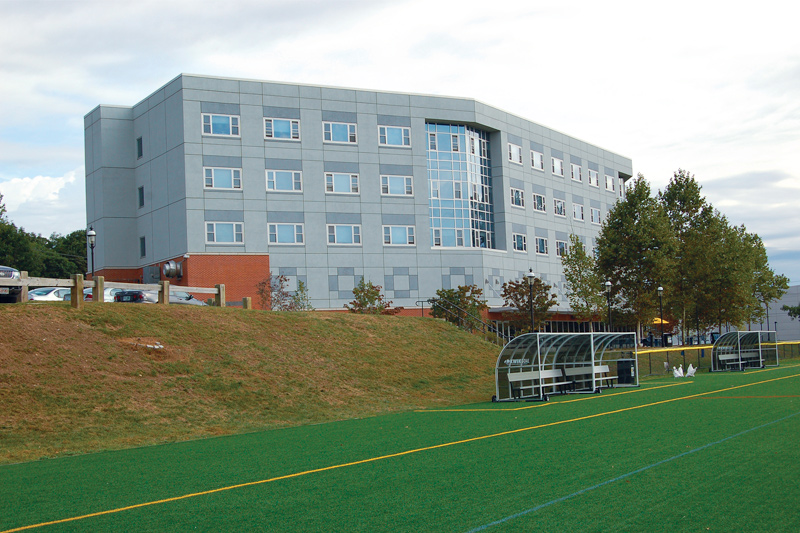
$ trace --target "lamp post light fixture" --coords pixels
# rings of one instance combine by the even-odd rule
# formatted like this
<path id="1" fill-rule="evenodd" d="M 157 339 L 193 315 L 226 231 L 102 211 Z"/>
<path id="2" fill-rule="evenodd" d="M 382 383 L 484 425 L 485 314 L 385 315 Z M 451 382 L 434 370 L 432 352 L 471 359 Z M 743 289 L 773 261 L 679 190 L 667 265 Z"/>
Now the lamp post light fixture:
<path id="1" fill-rule="evenodd" d="M 91 225 L 86 234 L 87 241 L 90 248 L 91 254 L 91 268 L 92 278 L 94 281 L 94 250 L 96 243 L 96 233 Z"/>
<path id="2" fill-rule="evenodd" d="M 663 287 L 659 286 L 657 289 L 659 297 L 660 319 L 661 342 L 661 346 L 664 347 L 664 333 L 663 310 Z"/>
<path id="3" fill-rule="evenodd" d="M 533 290 L 535 275 L 530 268 L 529 272 L 526 276 L 528 282 L 529 288 L 530 319 L 531 321 L 531 333 L 533 333 L 535 328 L 534 323 L 534 313 Z"/>
<path id="4" fill-rule="evenodd" d="M 611 288 L 612 284 L 608 279 L 605 283 L 605 290 L 607 299 L 608 309 L 608 327 L 609 333 L 613 328 L 611 313 Z"/>

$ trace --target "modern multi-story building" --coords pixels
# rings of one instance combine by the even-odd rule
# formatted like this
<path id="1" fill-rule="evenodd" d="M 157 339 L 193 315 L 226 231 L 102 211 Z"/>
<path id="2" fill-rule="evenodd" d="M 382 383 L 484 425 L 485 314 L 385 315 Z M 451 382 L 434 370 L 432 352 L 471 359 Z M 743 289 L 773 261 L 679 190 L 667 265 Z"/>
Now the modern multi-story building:
<path id="1" fill-rule="evenodd" d="M 225 283 L 229 301 L 255 295 L 256 284 L 273 273 L 304 282 L 314 308 L 342 309 L 361 277 L 379 285 L 395 306 L 417 307 L 439 289 L 474 284 L 483 290 L 490 306 L 502 306 L 501 287 L 505 281 L 521 278 L 530 269 L 558 291 L 561 311 L 567 311 L 560 257 L 572 232 L 591 247 L 605 215 L 621 195 L 632 172 L 632 160 L 471 99 L 196 76 L 182 74 L 133 107 L 99 105 L 85 117 L 87 220 L 96 231 L 95 270 L 110 280 L 157 281 L 167 260 L 178 262 L 182 276 L 172 282 L 196 287 Z"/>

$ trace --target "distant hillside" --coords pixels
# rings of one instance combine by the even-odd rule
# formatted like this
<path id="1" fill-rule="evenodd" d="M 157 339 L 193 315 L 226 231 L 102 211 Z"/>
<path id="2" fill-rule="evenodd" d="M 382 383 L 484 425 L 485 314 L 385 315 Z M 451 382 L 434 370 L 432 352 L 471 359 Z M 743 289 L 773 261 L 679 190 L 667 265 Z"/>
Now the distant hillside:
<path id="1" fill-rule="evenodd" d="M 494 393 L 493 368 L 499 348 L 435 319 L 356 315 L 341 313 L 277 313 L 227 308 L 113 304 L 90 304 L 79 312 L 61 303 L 31 303 L 0 306 L 0 464 L 47 457 L 366 416 L 393 411 L 485 401 Z"/>

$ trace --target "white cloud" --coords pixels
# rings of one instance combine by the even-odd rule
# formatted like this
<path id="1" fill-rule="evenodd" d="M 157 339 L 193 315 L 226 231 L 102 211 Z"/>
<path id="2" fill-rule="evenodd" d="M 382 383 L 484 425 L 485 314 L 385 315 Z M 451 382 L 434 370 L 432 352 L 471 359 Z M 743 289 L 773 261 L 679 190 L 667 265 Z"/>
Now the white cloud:
<path id="1" fill-rule="evenodd" d="M 7 211 L 7 219 L 28 231 L 48 236 L 53 233 L 67 234 L 75 230 L 85 227 L 85 185 L 84 168 L 81 167 L 58 177 L 41 176 L 9 179 L 0 183 L 0 188 Z"/>

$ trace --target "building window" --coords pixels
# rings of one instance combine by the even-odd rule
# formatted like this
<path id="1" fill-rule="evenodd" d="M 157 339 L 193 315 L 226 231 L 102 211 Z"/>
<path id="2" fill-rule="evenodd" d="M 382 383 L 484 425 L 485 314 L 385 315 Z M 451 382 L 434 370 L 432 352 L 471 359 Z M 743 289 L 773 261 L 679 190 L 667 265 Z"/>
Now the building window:
<path id="1" fill-rule="evenodd" d="M 137 159 L 141 159 L 143 156 L 143 138 L 139 136 L 136 140 Z"/>
<path id="2" fill-rule="evenodd" d="M 599 224 L 601 223 L 600 216 L 600 209 L 598 208 L 590 208 L 590 219 L 591 223 L 600 225 Z"/>
<path id="3" fill-rule="evenodd" d="M 580 165 L 572 164 L 571 165 L 571 179 L 577 181 L 582 181 L 582 170 Z"/>
<path id="4" fill-rule="evenodd" d="M 584 206 L 581 204 L 573 204 L 573 218 L 576 220 L 583 221 L 584 219 Z"/>
<path id="5" fill-rule="evenodd" d="M 265 139 L 275 139 L 296 140 L 300 140 L 300 124 L 299 120 L 290 119 L 268 118 L 264 118 L 265 134 Z"/>
<path id="6" fill-rule="evenodd" d="M 508 142 L 508 160 L 514 163 L 522 165 L 523 164 L 522 155 L 522 147 L 518 145 Z"/>
<path id="7" fill-rule="evenodd" d="M 326 193 L 345 194 L 359 194 L 359 177 L 357 174 L 335 173 L 325 173 Z"/>
<path id="8" fill-rule="evenodd" d="M 546 212 L 546 201 L 545 196 L 537 194 L 533 194 L 533 208 L 535 211 Z"/>
<path id="9" fill-rule="evenodd" d="M 361 225 L 327 225 L 328 241 L 329 244 L 361 245 Z"/>
<path id="10" fill-rule="evenodd" d="M 209 244 L 234 244 L 243 243 L 243 223 L 221 222 L 206 222 L 206 242 Z"/>
<path id="11" fill-rule="evenodd" d="M 512 236 L 513 249 L 516 251 L 525 252 L 527 251 L 526 235 L 517 233 L 513 233 Z"/>
<path id="12" fill-rule="evenodd" d="M 589 169 L 589 184 L 590 186 L 599 187 L 599 178 L 598 171 Z"/>
<path id="13" fill-rule="evenodd" d="M 614 191 L 614 180 L 613 176 L 605 175 L 605 186 L 606 190 L 610 191 Z"/>
<path id="14" fill-rule="evenodd" d="M 140 246 L 140 257 L 144 258 L 146 255 L 146 238 L 142 235 L 139 240 Z"/>
<path id="15" fill-rule="evenodd" d="M 303 231 L 303 224 L 268 224 L 269 244 L 304 244 Z"/>
<path id="16" fill-rule="evenodd" d="M 342 143 L 357 143 L 357 129 L 356 124 L 350 123 L 327 122 L 323 122 L 323 138 L 325 142 Z"/>
<path id="17" fill-rule="evenodd" d="M 556 244 L 556 255 L 559 257 L 563 257 L 567 252 L 567 242 L 565 241 L 558 241 L 557 239 Z"/>
<path id="18" fill-rule="evenodd" d="M 548 255 L 548 247 L 547 238 L 537 237 L 535 240 L 535 250 L 536 254 L 544 255 Z"/>
<path id="19" fill-rule="evenodd" d="M 410 128 L 406 127 L 379 126 L 379 145 L 410 147 Z"/>
<path id="20" fill-rule="evenodd" d="M 619 178 L 619 185 L 618 190 L 619 190 L 618 194 L 620 198 L 624 198 L 625 194 L 625 190 L 624 181 L 622 178 Z"/>
<path id="21" fill-rule="evenodd" d="M 511 204 L 514 206 L 524 208 L 524 191 L 519 189 L 512 188 L 510 189 L 511 199 Z"/>
<path id="22" fill-rule="evenodd" d="M 206 167 L 204 170 L 204 188 L 227 189 L 241 189 L 241 169 L 227 168 Z"/>
<path id="23" fill-rule="evenodd" d="M 553 157 L 552 160 L 552 174 L 559 176 L 564 176 L 563 165 L 563 160 Z"/>
<path id="24" fill-rule="evenodd" d="M 266 170 L 266 178 L 267 190 L 278 191 L 283 191 L 298 192 L 302 191 L 302 172 L 297 171 Z"/>
<path id="25" fill-rule="evenodd" d="M 240 116 L 231 115 L 202 114 L 203 130 L 203 135 L 228 136 L 240 137 L 239 124 Z"/>
<path id="26" fill-rule="evenodd" d="M 409 176 L 381 176 L 381 195 L 398 196 L 413 196 L 413 179 Z"/>
<path id="27" fill-rule="evenodd" d="M 543 171 L 544 167 L 543 166 L 543 154 L 536 151 L 532 150 L 530 151 L 531 161 L 531 165 L 533 169 L 539 170 Z"/>
<path id="28" fill-rule="evenodd" d="M 435 133 L 430 133 L 428 134 L 429 140 L 429 150 L 434 151 L 438 150 L 437 149 L 437 138 Z"/>
<path id="29" fill-rule="evenodd" d="M 459 152 L 459 136 L 457 135 L 451 135 L 451 144 L 452 152 Z"/>
<path id="30" fill-rule="evenodd" d="M 402 246 L 415 245 L 414 226 L 383 226 L 383 231 L 384 245 L 398 245 Z"/>
<path id="31" fill-rule="evenodd" d="M 144 187 L 142 186 L 138 188 L 138 207 L 140 208 L 144 207 L 145 198 L 144 197 Z"/>
<path id="32" fill-rule="evenodd" d="M 566 217 L 566 213 L 565 204 L 564 200 L 554 199 L 554 212 L 556 216 Z"/>

